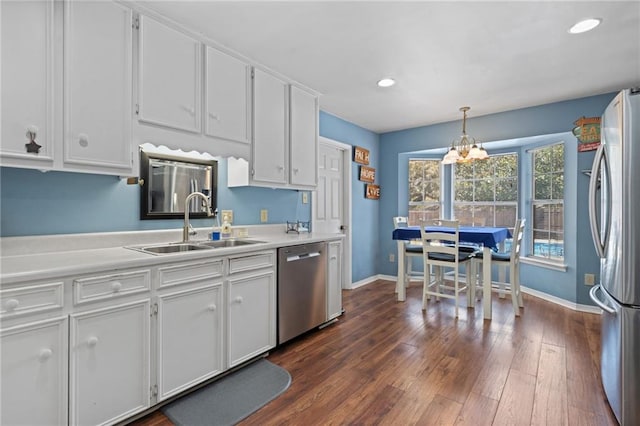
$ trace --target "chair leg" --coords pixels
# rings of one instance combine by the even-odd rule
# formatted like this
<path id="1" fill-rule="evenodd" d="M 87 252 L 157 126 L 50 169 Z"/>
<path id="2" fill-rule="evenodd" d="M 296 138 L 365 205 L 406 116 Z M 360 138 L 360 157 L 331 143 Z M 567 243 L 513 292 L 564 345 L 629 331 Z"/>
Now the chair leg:
<path id="1" fill-rule="evenodd" d="M 515 315 L 520 316 L 519 304 L 518 295 L 518 289 L 516 281 L 516 268 L 510 266 L 510 277 L 511 297 Z"/>
<path id="2" fill-rule="evenodd" d="M 424 267 L 423 280 L 422 303 L 422 310 L 425 311 L 426 309 L 427 303 L 428 298 L 429 300 L 429 296 L 427 293 L 431 279 L 431 266 L 429 265 L 425 265 Z"/>
<path id="3" fill-rule="evenodd" d="M 454 284 L 455 304 L 455 318 L 458 318 L 458 314 L 459 294 L 459 273 L 457 267 L 454 273 Z"/>
<path id="4" fill-rule="evenodd" d="M 520 271 L 519 264 L 518 262 L 515 266 L 516 273 L 515 277 L 515 281 L 517 284 L 517 289 L 518 297 L 519 307 L 522 308 L 524 307 L 522 294 L 520 284 Z"/>

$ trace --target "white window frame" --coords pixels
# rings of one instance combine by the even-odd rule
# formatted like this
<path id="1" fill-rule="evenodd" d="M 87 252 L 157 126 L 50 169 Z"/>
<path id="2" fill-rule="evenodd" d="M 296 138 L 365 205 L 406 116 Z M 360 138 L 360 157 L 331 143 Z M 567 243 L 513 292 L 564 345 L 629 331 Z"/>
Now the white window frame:
<path id="1" fill-rule="evenodd" d="M 528 259 L 552 265 L 564 265 L 565 259 L 564 249 L 566 246 L 564 237 L 566 232 L 565 226 L 564 213 L 565 202 L 564 202 L 566 186 L 564 176 L 566 176 L 566 145 L 563 140 L 555 143 L 530 149 L 529 152 L 531 156 L 531 206 L 530 210 L 531 224 L 529 230 L 529 250 Z M 535 153 L 543 150 L 552 148 L 558 145 L 562 145 L 565 154 L 563 160 L 563 166 L 562 170 L 563 178 L 563 199 L 553 199 L 537 200 L 535 192 L 536 173 L 535 168 Z M 541 205 L 561 205 L 563 213 L 562 222 L 562 238 L 561 242 L 563 247 L 562 256 L 551 256 L 551 254 L 544 256 L 535 253 L 535 240 L 534 236 L 536 232 L 545 231 L 549 234 L 549 240 L 552 233 L 557 233 L 557 231 L 552 231 L 550 223 L 548 229 L 544 229 L 534 228 L 534 220 L 536 207 Z M 553 170 L 549 173 L 554 174 L 560 172 L 560 170 Z"/>
<path id="2" fill-rule="evenodd" d="M 439 216 L 442 217 L 444 211 L 443 198 L 444 183 L 443 174 L 443 167 L 440 159 L 428 158 L 410 158 L 407 164 L 407 170 L 410 177 L 410 165 L 412 161 L 434 162 L 438 164 L 439 176 L 439 197 L 438 201 L 428 201 L 414 202 L 410 201 L 411 195 L 410 179 L 407 183 L 408 195 L 408 214 L 410 225 L 418 225 L 411 222 L 411 206 L 437 206 L 439 211 Z"/>
<path id="3" fill-rule="evenodd" d="M 516 174 L 513 176 L 516 180 L 516 197 L 515 201 L 495 201 L 497 179 L 494 172 L 493 180 L 494 194 L 494 201 L 456 201 L 456 183 L 457 179 L 455 167 L 454 167 L 451 184 L 451 214 L 455 219 L 456 206 L 468 206 L 477 207 L 490 206 L 494 207 L 494 214 L 492 219 L 492 223 L 485 223 L 484 226 L 496 226 L 496 208 L 502 206 L 515 207 L 515 215 L 518 219 L 520 193 L 519 189 L 520 175 L 519 153 L 514 151 L 515 152 L 507 152 L 490 156 L 494 158 L 500 156 L 515 156 L 516 162 Z M 512 230 L 515 224 L 515 219 L 512 225 L 505 226 Z M 471 180 L 477 180 L 476 178 Z"/>

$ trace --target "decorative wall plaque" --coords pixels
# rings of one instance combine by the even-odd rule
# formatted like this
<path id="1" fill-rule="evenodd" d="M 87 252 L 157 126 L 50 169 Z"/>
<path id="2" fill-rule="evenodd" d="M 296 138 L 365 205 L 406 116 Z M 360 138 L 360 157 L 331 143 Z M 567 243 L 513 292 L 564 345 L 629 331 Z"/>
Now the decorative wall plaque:
<path id="1" fill-rule="evenodd" d="M 359 147 L 356 146 L 354 150 L 354 161 L 357 163 L 367 165 L 369 164 L 369 150 Z"/>
<path id="2" fill-rule="evenodd" d="M 359 180 L 362 181 L 370 183 L 374 183 L 375 181 L 375 168 L 364 166 L 360 166 L 360 171 Z"/>
<path id="3" fill-rule="evenodd" d="M 378 185 L 367 184 L 365 187 L 365 198 L 370 199 L 378 200 L 380 197 L 380 186 Z"/>
<path id="4" fill-rule="evenodd" d="M 579 142 L 578 147 L 579 152 L 589 151 L 597 149 L 600 144 L 600 125 L 601 117 L 585 117 L 583 116 L 574 122 L 575 127 L 572 132 Z"/>

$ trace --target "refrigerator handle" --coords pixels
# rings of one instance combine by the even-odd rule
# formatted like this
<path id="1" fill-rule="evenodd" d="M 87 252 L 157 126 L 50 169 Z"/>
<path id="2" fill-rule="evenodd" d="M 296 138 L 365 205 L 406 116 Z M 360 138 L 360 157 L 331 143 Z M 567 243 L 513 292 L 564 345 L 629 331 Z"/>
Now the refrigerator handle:
<path id="1" fill-rule="evenodd" d="M 604 302 L 598 298 L 596 294 L 598 290 L 601 290 L 601 285 L 597 285 L 593 287 L 592 288 L 589 293 L 590 297 L 598 306 L 599 307 L 605 311 L 611 314 L 615 314 L 616 312 L 614 309 L 609 306 Z"/>
<path id="2" fill-rule="evenodd" d="M 596 252 L 600 258 L 605 258 L 604 247 L 597 221 L 596 203 L 597 199 L 596 199 L 598 179 L 602 170 L 601 168 L 604 155 L 604 145 L 601 144 L 597 151 L 592 167 L 589 186 L 589 209 L 590 227 Z"/>

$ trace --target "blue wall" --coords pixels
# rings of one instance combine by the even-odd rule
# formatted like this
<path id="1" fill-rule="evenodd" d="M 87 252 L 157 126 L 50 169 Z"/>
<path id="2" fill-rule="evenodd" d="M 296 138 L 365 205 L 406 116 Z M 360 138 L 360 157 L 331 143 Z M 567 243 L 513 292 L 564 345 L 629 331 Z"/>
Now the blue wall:
<path id="1" fill-rule="evenodd" d="M 120 231 L 181 228 L 183 219 L 163 220 L 139 220 L 140 189 L 138 185 L 127 185 L 125 181 L 113 176 L 60 172 L 42 172 L 34 170 L 1 167 L 0 172 L 0 231 L 2 236 L 11 236 Z M 268 209 L 268 223 L 283 223 L 289 220 L 310 221 L 310 204 L 302 204 L 302 193 L 297 191 L 253 187 L 227 188 L 227 177 L 226 160 L 220 159 L 219 164 L 218 209 L 234 209 L 234 225 L 260 224 L 260 209 Z M 197 227 L 213 225 L 213 219 L 195 219 L 191 222 Z"/>
<path id="2" fill-rule="evenodd" d="M 576 303 L 590 304 L 587 293 L 590 288 L 583 285 L 583 273 L 598 273 L 599 265 L 591 239 L 587 215 L 587 191 L 588 181 L 580 170 L 587 168 L 593 158 L 593 153 L 577 153 L 575 137 L 566 141 L 565 210 L 565 254 L 568 267 L 565 273 L 530 265 L 522 265 L 521 281 L 524 285 Z M 447 146 L 453 137 L 459 134 L 461 123 L 457 121 L 387 133 L 380 135 L 380 156 L 386 160 L 381 163 L 380 174 L 381 187 L 386 189 L 382 194 L 380 206 L 380 256 L 378 260 L 378 273 L 392 275 L 397 273 L 397 264 L 389 262 L 388 253 L 396 253 L 395 244 L 390 237 L 393 228 L 391 217 L 398 215 L 406 215 L 408 210 L 406 189 L 407 173 L 405 164 L 408 156 L 402 154 Z M 581 116 L 600 116 L 615 94 L 602 95 L 500 113 L 469 119 L 467 126 L 470 134 L 482 141 L 496 141 L 567 132 L 574 127 L 573 122 Z M 526 204 L 520 208 L 526 209 L 530 206 Z M 521 155 L 525 160 L 529 156 Z"/>
<path id="3" fill-rule="evenodd" d="M 359 172 L 358 164 L 352 161 L 352 278 L 353 282 L 374 276 L 380 273 L 377 261 L 380 255 L 379 250 L 379 200 L 364 199 L 364 183 L 358 180 Z M 354 146 L 362 147 L 370 151 L 370 166 L 378 170 L 382 164 L 379 147 L 379 135 L 327 113 L 320 112 L 320 127 L 319 132 L 321 136 Z M 388 190 L 392 191 L 395 189 L 382 187 L 381 194 Z"/>

